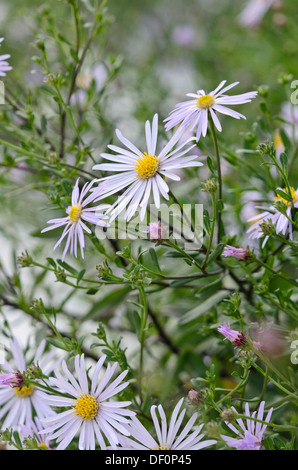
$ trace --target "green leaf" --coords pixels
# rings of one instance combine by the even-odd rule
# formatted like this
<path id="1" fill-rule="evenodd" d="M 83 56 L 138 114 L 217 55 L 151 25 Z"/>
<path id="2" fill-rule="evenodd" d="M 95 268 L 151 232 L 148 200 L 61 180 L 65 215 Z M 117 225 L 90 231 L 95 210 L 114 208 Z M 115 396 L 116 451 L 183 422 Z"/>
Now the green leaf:
<path id="1" fill-rule="evenodd" d="M 74 275 L 77 275 L 78 273 L 78 271 L 74 268 L 64 261 L 60 260 L 57 260 L 57 263 L 62 267 L 69 272 Z"/>
<path id="2" fill-rule="evenodd" d="M 113 308 L 123 302 L 127 294 L 131 291 L 131 287 L 129 286 L 124 288 L 118 288 L 112 291 L 104 297 L 97 301 L 83 319 L 84 320 L 94 317 L 102 315 L 104 309 L 107 308 L 112 311 Z"/>
<path id="3" fill-rule="evenodd" d="M 56 262 L 51 258 L 48 257 L 46 258 L 49 264 L 56 270 L 57 268 Z"/>
<path id="4" fill-rule="evenodd" d="M 161 273 L 161 270 L 159 264 L 158 258 L 156 252 L 153 248 L 150 248 L 149 251 L 149 253 L 153 262 L 154 265 L 159 273 Z"/>
<path id="5" fill-rule="evenodd" d="M 287 193 L 279 189 L 277 189 L 276 192 L 277 194 L 287 201 L 291 201 L 292 200 L 291 196 Z"/>
<path id="6" fill-rule="evenodd" d="M 288 157 L 286 153 L 284 151 L 282 154 L 281 152 L 280 159 L 281 163 L 284 173 L 287 174 L 288 170 Z"/>
<path id="7" fill-rule="evenodd" d="M 84 268 L 78 275 L 77 280 L 77 286 L 83 277 L 86 271 Z"/>
<path id="8" fill-rule="evenodd" d="M 229 293 L 220 291 L 216 293 L 216 294 L 205 301 L 198 306 L 188 312 L 181 318 L 180 323 L 181 324 L 185 324 L 190 322 L 196 319 L 201 315 L 209 311 L 215 306 L 219 304 L 223 299 L 229 296 Z"/>
<path id="9" fill-rule="evenodd" d="M 224 244 L 220 243 L 210 255 L 208 259 L 207 265 L 205 266 L 208 266 L 213 262 L 220 256 L 224 249 Z"/>

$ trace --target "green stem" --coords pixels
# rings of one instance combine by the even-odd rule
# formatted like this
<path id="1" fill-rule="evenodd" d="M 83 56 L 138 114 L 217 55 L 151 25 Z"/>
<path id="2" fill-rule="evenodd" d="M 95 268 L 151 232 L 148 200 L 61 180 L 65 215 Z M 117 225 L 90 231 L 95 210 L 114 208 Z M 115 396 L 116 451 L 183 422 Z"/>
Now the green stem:
<path id="1" fill-rule="evenodd" d="M 215 226 L 216 218 L 216 204 L 215 195 L 216 194 L 212 193 L 212 201 L 213 213 L 212 220 L 211 231 L 209 239 L 209 241 L 205 258 L 204 262 L 202 266 L 202 270 L 204 270 L 207 264 L 211 249 L 213 240 Z"/>
<path id="2" fill-rule="evenodd" d="M 222 180 L 221 167 L 219 150 L 215 127 L 212 119 L 210 119 L 210 126 L 213 139 L 217 164 L 218 182 L 218 196 L 217 207 L 218 215 L 217 213 L 218 227 L 218 234 L 217 239 L 218 243 L 220 243 L 221 237 L 221 215 L 223 203 L 222 196 Z"/>
<path id="3" fill-rule="evenodd" d="M 139 375 L 138 382 L 139 384 L 139 395 L 141 403 L 143 402 L 142 389 L 144 362 L 144 347 L 146 336 L 146 329 L 148 317 L 148 306 L 145 291 L 143 286 L 139 286 L 139 294 L 140 302 L 143 308 L 141 310 L 141 316 L 140 333 L 139 337 L 140 345 L 140 352 Z"/>

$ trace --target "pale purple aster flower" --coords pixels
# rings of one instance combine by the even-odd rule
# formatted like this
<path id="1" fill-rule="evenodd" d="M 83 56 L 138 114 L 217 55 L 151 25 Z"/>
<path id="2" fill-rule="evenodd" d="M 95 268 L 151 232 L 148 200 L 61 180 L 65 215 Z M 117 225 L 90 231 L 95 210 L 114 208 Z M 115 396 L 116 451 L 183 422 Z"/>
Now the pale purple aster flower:
<path id="1" fill-rule="evenodd" d="M 241 248 L 237 248 L 230 245 L 226 245 L 222 254 L 226 257 L 232 257 L 236 258 L 241 261 L 246 259 L 248 255 L 248 250 L 242 247 Z"/>
<path id="2" fill-rule="evenodd" d="M 17 372 L 13 372 L 11 373 L 0 375 L 0 385 L 7 385 L 13 388 L 20 388 L 24 381 L 23 375 L 21 373 Z"/>
<path id="3" fill-rule="evenodd" d="M 8 384 L 1 383 L 0 386 L 0 420 L 2 429 L 10 427 L 14 427 L 25 424 L 27 425 L 35 414 L 41 419 L 54 413 L 51 409 L 45 402 L 46 393 L 36 386 L 31 385 L 18 388 L 13 388 Z M 47 354 L 43 355 L 46 343 L 45 340 L 42 340 L 32 360 L 27 363 L 23 352 L 16 338 L 13 338 L 10 342 L 11 352 L 15 363 L 13 368 L 6 360 L 0 367 L 9 374 L 20 373 L 25 372 L 29 364 L 37 364 L 45 375 L 50 375 L 59 362 L 54 359 L 55 350 Z"/>
<path id="4" fill-rule="evenodd" d="M 48 223 L 53 225 L 42 230 L 42 233 L 64 226 L 65 226 L 62 235 L 54 247 L 54 251 L 59 246 L 65 237 L 67 237 L 65 246 L 62 257 L 62 261 L 63 261 L 68 250 L 70 247 L 70 254 L 77 257 L 77 246 L 79 241 L 82 259 L 84 256 L 84 250 L 85 244 L 84 235 L 84 231 L 90 234 L 91 230 L 84 222 L 105 227 L 109 225 L 103 220 L 108 218 L 106 215 L 96 212 L 106 208 L 110 205 L 104 205 L 88 207 L 101 192 L 101 188 L 99 187 L 87 196 L 91 189 L 94 185 L 96 180 L 90 182 L 85 184 L 80 193 L 79 186 L 79 178 L 78 178 L 72 192 L 72 198 L 71 205 L 66 209 L 67 217 L 49 220 Z"/>
<path id="5" fill-rule="evenodd" d="M 249 0 L 240 14 L 238 18 L 241 25 L 250 28 L 255 28 L 259 26 L 268 10 L 277 3 L 276 0 Z"/>
<path id="6" fill-rule="evenodd" d="M 127 208 L 125 217 L 128 222 L 140 206 L 140 217 L 143 221 L 151 193 L 153 193 L 154 204 L 158 209 L 160 206 L 160 195 L 169 201 L 169 187 L 163 177 L 176 181 L 181 178 L 175 173 L 182 168 L 202 166 L 202 163 L 193 161 L 199 156 L 195 155 L 184 156 L 196 145 L 185 147 L 188 141 L 184 142 L 173 150 L 174 147 L 182 136 L 183 129 L 177 131 L 158 154 L 156 151 L 158 136 L 158 115 L 155 113 L 152 123 L 152 129 L 149 121 L 145 123 L 146 151 L 139 150 L 136 146 L 123 136 L 119 130 L 115 130 L 118 138 L 126 148 L 126 149 L 113 145 L 108 145 L 109 149 L 116 153 L 116 155 L 105 153 L 101 154 L 102 157 L 113 162 L 98 164 L 92 168 L 96 170 L 117 172 L 118 174 L 102 178 L 98 181 L 105 181 L 104 191 L 100 199 L 109 196 L 127 188 L 107 212 L 111 212 L 111 216 L 110 221 L 114 220 L 125 208 Z"/>
<path id="7" fill-rule="evenodd" d="M 242 430 L 237 429 L 232 423 L 226 422 L 225 423 L 239 438 L 233 438 L 225 435 L 221 435 L 229 447 L 235 448 L 238 450 L 260 450 L 262 443 L 263 435 L 266 429 L 267 425 L 262 423 L 256 422 L 249 419 L 250 417 L 258 419 L 267 423 L 269 422 L 273 411 L 273 407 L 269 410 L 265 420 L 263 419 L 265 403 L 266 402 L 262 401 L 258 410 L 258 413 L 256 417 L 256 411 L 250 415 L 249 406 L 248 402 L 245 405 L 245 414 L 247 417 L 246 424 L 246 428 L 242 419 L 236 419 L 237 422 L 241 429 Z M 233 406 L 232 408 L 233 411 L 237 412 Z"/>
<path id="8" fill-rule="evenodd" d="M 56 450 L 65 450 L 79 432 L 79 450 L 94 450 L 97 442 L 102 450 L 107 450 L 106 438 L 114 450 L 118 446 L 119 440 L 119 432 L 129 436 L 127 426 L 130 418 L 136 414 L 126 408 L 132 403 L 128 401 L 108 401 L 128 386 L 128 382 L 122 382 L 128 371 L 123 372 L 109 384 L 116 369 L 117 363 L 112 366 L 108 363 L 104 375 L 99 379 L 106 356 L 104 355 L 99 359 L 94 369 L 90 386 L 87 377 L 84 355 L 76 355 L 75 360 L 75 370 L 77 379 L 71 374 L 64 360 L 62 365 L 64 377 L 59 371 L 55 371 L 56 378 L 50 378 L 50 385 L 62 394 L 69 394 L 70 398 L 52 395 L 47 397 L 47 403 L 55 407 L 63 407 L 64 411 L 42 421 L 45 427 L 44 433 L 51 433 L 51 439 L 56 439 L 58 443 Z"/>
<path id="9" fill-rule="evenodd" d="M 160 404 L 157 408 L 154 404 L 151 408 L 151 413 L 156 435 L 156 439 L 151 435 L 137 418 L 133 417 L 128 427 L 132 436 L 135 440 L 121 436 L 121 442 L 122 448 L 138 450 L 199 450 L 217 443 L 215 440 L 209 440 L 201 441 L 205 434 L 201 434 L 203 424 L 193 429 L 193 427 L 196 421 L 198 414 L 194 413 L 188 421 L 178 436 L 178 433 L 187 409 L 180 410 L 184 399 L 182 397 L 177 404 L 174 409 L 169 423 L 167 423 L 167 418 L 163 408 Z M 158 410 L 161 422 L 159 422 L 156 412 L 156 408 Z"/>
<path id="10" fill-rule="evenodd" d="M 148 233 L 150 239 L 156 241 L 160 241 L 166 238 L 167 236 L 166 231 L 162 225 L 158 222 L 151 222 L 147 227 L 146 231 L 143 233 Z"/>
<path id="11" fill-rule="evenodd" d="M 245 345 L 246 341 L 245 335 L 241 332 L 230 328 L 229 324 L 225 323 L 217 329 L 219 333 L 223 334 L 227 340 L 228 339 L 234 346 L 241 346 Z"/>
<path id="12" fill-rule="evenodd" d="M 196 129 L 196 140 L 198 141 L 201 136 L 205 137 L 207 133 L 209 115 L 211 117 L 215 126 L 220 133 L 222 131 L 222 127 L 218 118 L 217 113 L 228 115 L 237 119 L 241 118 L 246 119 L 243 115 L 231 109 L 227 106 L 247 103 L 257 96 L 257 91 L 250 92 L 232 96 L 224 94 L 240 82 L 235 82 L 225 87 L 226 79 L 219 84 L 217 88 L 208 94 L 203 90 L 198 90 L 197 93 L 189 93 L 186 95 L 193 99 L 178 103 L 165 120 L 165 129 L 168 130 L 180 124 L 185 128 L 192 132 Z"/>
<path id="13" fill-rule="evenodd" d="M 275 202 L 283 202 L 286 206 L 286 212 L 287 216 L 279 211 L 272 205 L 269 209 L 273 212 L 265 211 L 249 219 L 248 218 L 248 222 L 254 222 L 252 226 L 247 230 L 248 238 L 254 239 L 258 239 L 264 237 L 264 233 L 262 229 L 262 224 L 270 221 L 275 228 L 276 233 L 284 235 L 289 234 L 289 237 L 292 241 L 293 235 L 293 230 L 291 220 L 290 222 L 291 216 L 292 206 L 291 202 L 284 199 L 279 195 L 274 198 Z M 293 201 L 294 207 L 298 209 L 298 187 L 296 191 L 291 186 L 291 194 Z M 266 235 L 262 244 L 262 248 L 264 247 L 270 235 Z M 280 188 L 277 189 L 281 189 L 287 194 L 287 190 Z"/>
<path id="14" fill-rule="evenodd" d="M 0 78 L 2 75 L 2 77 L 6 76 L 6 72 L 12 70 L 12 68 L 7 61 L 11 56 L 8 54 L 3 54 L 5 55 L 0 55 Z M 0 44 L 3 42 L 4 38 L 2 38 L 4 37 L 0 38 Z"/>

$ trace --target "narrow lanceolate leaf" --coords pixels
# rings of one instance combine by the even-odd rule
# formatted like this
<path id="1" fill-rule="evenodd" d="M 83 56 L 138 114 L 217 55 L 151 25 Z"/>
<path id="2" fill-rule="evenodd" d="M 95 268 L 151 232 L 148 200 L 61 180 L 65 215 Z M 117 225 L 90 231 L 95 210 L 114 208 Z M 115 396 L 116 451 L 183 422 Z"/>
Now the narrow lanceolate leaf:
<path id="1" fill-rule="evenodd" d="M 229 293 L 220 291 L 210 298 L 193 309 L 189 311 L 181 317 L 180 323 L 183 324 L 189 323 L 197 318 L 201 315 L 208 312 L 209 311 L 215 306 L 219 304 L 224 298 L 228 297 Z"/>

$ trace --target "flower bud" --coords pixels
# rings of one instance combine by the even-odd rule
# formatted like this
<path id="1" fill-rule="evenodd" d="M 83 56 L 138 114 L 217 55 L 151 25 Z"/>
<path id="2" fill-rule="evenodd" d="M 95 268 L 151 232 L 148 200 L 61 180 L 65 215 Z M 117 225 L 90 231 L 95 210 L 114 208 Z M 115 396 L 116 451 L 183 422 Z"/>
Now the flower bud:
<path id="1" fill-rule="evenodd" d="M 238 415 L 236 411 L 232 409 L 225 409 L 221 414 L 222 421 L 229 422 L 229 423 L 234 421 Z"/>
<path id="2" fill-rule="evenodd" d="M 245 336 L 242 332 L 235 330 L 231 329 L 229 325 L 225 323 L 220 327 L 218 328 L 218 332 L 219 332 L 225 336 L 234 346 L 236 346 L 240 347 L 245 345 L 246 344 L 246 340 Z"/>
<path id="3" fill-rule="evenodd" d="M 12 388 L 17 388 L 21 387 L 24 381 L 23 375 L 19 372 L 12 372 L 12 373 L 0 375 L 0 385 L 6 385 L 11 387 Z"/>
<path id="4" fill-rule="evenodd" d="M 198 391 L 192 389 L 188 392 L 188 396 L 189 402 L 193 405 L 198 405 L 201 401 L 202 403 L 202 394 L 200 392 L 196 392 Z"/>

